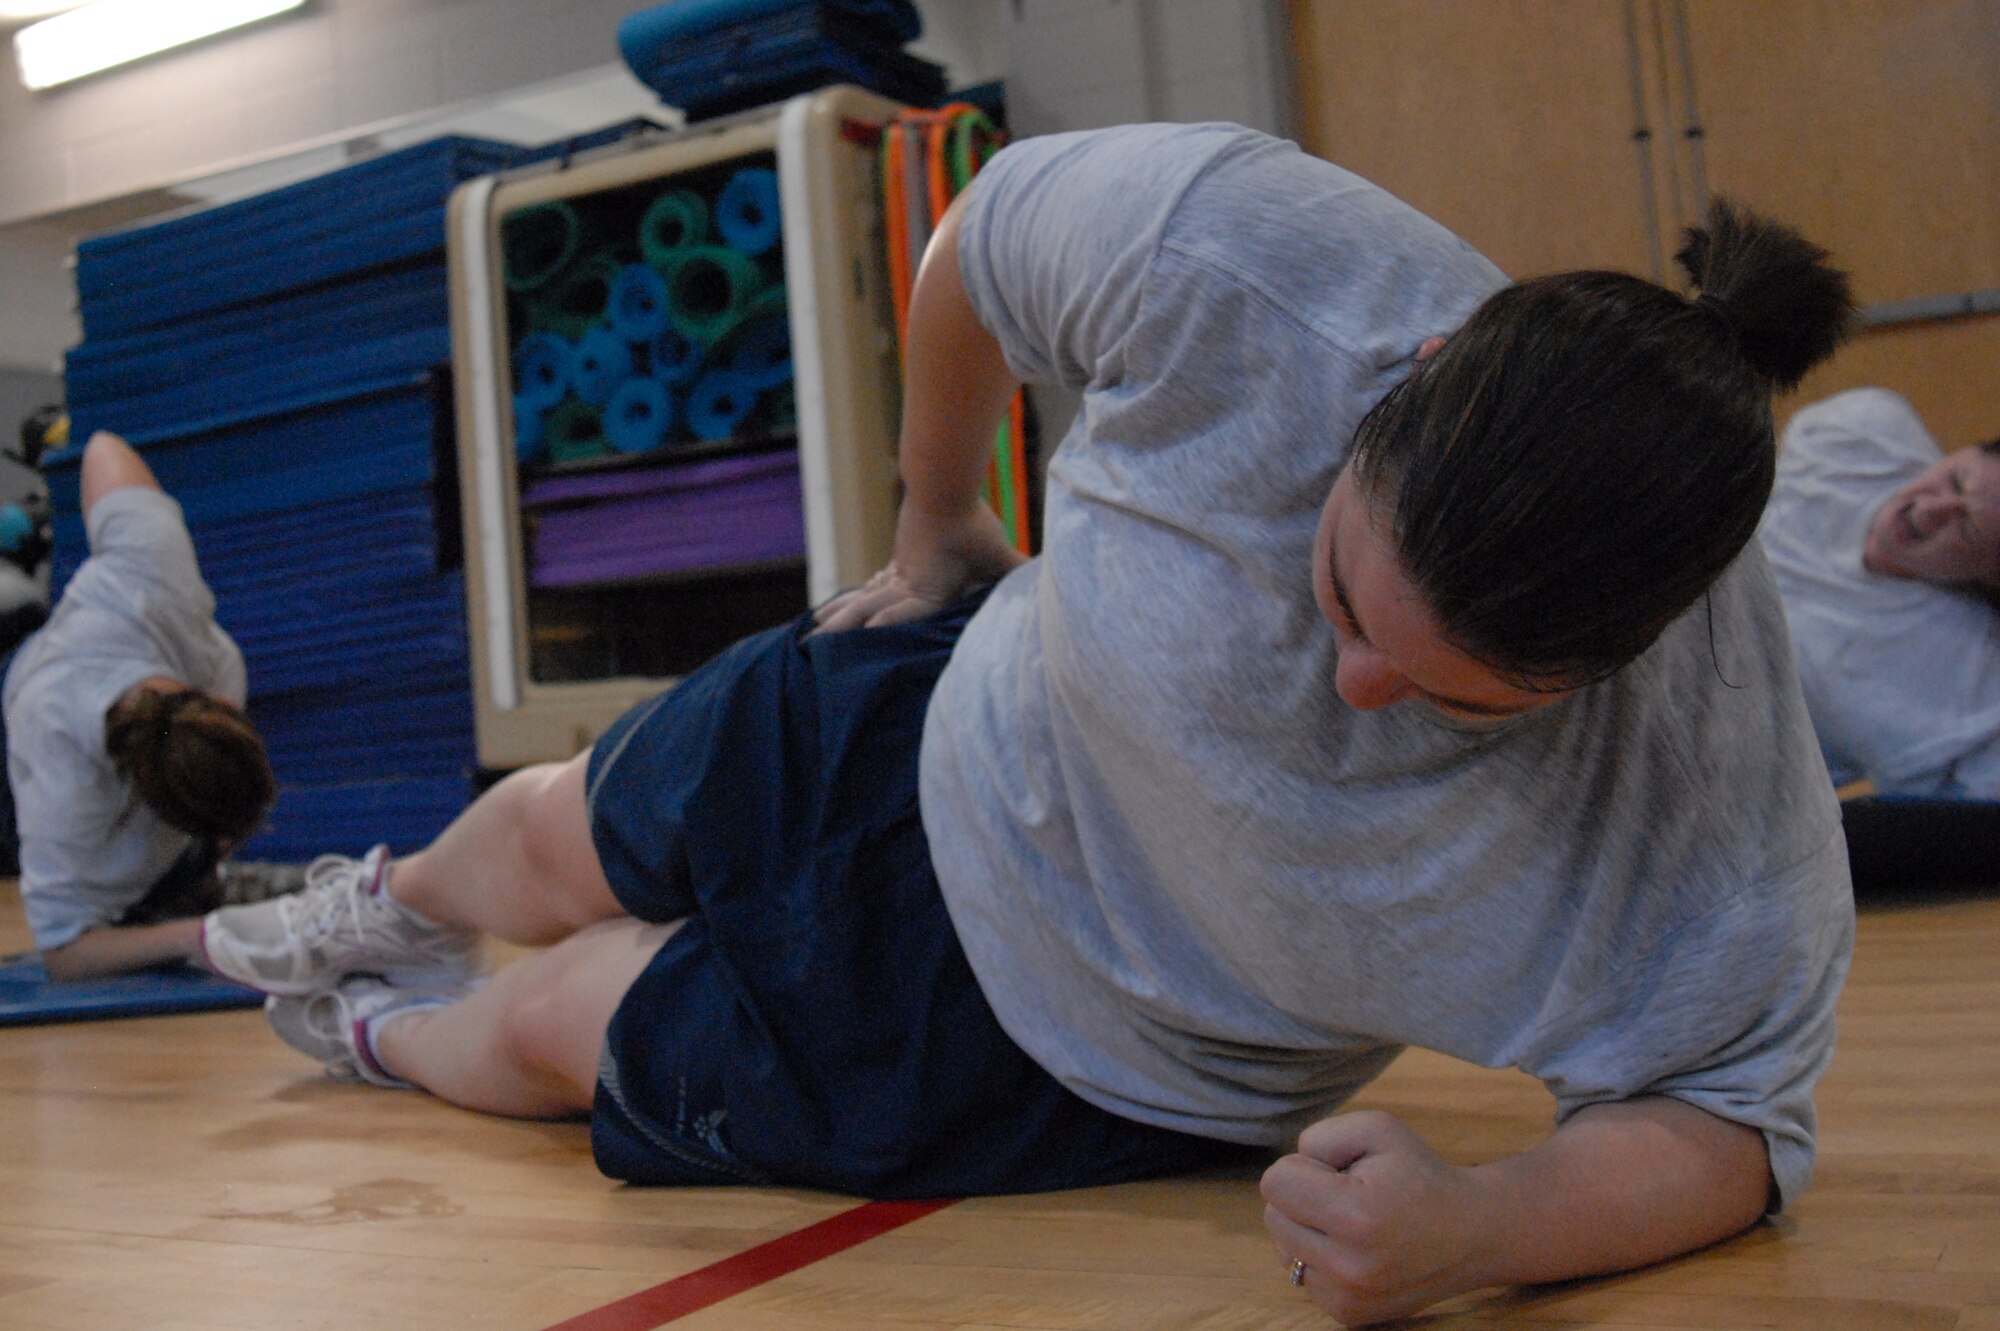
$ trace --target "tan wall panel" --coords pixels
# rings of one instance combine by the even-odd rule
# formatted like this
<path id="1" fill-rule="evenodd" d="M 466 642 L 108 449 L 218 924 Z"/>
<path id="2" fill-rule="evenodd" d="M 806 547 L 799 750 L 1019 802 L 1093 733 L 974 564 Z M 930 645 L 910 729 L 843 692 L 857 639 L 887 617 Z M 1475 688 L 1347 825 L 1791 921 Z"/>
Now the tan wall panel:
<path id="1" fill-rule="evenodd" d="M 2000 432 L 2000 316 L 1987 316 L 1866 331 L 1841 350 L 1829 363 L 1809 375 L 1798 392 L 1779 403 L 1780 422 L 1798 408 L 1849 388 L 1869 386 L 1888 388 L 1908 398 L 1940 444 L 1948 450 L 2000 437 Z"/>
<path id="2" fill-rule="evenodd" d="M 1421 0 L 1391 5 L 1357 0 L 1292 0 L 1302 139 L 1307 149 L 1356 169 L 1450 226 L 1516 276 L 1585 265 L 1654 273 L 1645 229 L 1650 201 L 1667 253 L 1708 192 L 1729 194 L 1798 226 L 1853 272 L 1864 304 L 2000 288 L 2000 0 L 1592 0 Z M 2000 317 L 1979 317 L 1866 331 L 1780 405 L 1780 416 L 1844 388 L 1877 384 L 1907 395 L 1948 448 L 2000 435 Z M 1651 131 L 1648 181 L 1631 133 L 1642 120 Z"/>
<path id="3" fill-rule="evenodd" d="M 1576 4 L 1545 0 L 1420 0 L 1391 4 L 1347 0 L 1294 0 L 1292 10 L 1303 142 L 1308 151 L 1358 171 L 1448 226 L 1517 278 L 1578 267 L 1610 267 L 1650 274 L 1655 267 L 1646 219 L 1624 6 L 1611 3 Z"/>
<path id="4" fill-rule="evenodd" d="M 1689 0 L 1685 7 L 1710 188 L 1780 216 L 1834 251 L 1854 274 L 1864 304 L 2000 287 L 2000 71 L 2000 0 L 1755 0 Z"/>

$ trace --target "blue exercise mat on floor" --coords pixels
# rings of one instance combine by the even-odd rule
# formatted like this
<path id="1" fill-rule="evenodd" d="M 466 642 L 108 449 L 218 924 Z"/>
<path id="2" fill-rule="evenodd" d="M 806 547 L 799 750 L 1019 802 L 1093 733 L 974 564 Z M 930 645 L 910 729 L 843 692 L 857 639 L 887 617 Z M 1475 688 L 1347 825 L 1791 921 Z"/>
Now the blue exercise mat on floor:
<path id="1" fill-rule="evenodd" d="M 163 968 L 98 979 L 52 983 L 39 958 L 31 955 L 0 960 L 0 1025 L 21 1025 L 198 1012 L 258 1006 L 264 1001 L 261 993 L 192 967 Z"/>

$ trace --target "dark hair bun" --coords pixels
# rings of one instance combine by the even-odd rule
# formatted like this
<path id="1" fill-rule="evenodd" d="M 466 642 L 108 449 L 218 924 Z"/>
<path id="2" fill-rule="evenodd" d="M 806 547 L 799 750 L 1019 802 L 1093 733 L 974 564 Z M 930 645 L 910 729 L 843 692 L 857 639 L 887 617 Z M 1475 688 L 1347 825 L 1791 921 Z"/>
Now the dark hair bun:
<path id="1" fill-rule="evenodd" d="M 1686 229 L 1684 246 L 1674 257 L 1700 292 L 1702 303 L 1714 306 L 1731 324 L 1745 357 L 1756 371 L 1780 390 L 1793 389 L 1809 370 L 1830 356 L 1852 327 L 1855 309 L 1848 274 L 1828 264 L 1829 253 L 1789 228 L 1719 198 L 1712 202 L 1704 226 Z"/>

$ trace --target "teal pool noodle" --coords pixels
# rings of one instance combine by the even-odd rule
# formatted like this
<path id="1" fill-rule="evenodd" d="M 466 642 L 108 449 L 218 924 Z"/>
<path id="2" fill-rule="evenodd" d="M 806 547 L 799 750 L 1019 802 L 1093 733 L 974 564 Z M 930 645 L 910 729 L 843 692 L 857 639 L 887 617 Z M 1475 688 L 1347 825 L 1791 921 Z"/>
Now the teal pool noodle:
<path id="1" fill-rule="evenodd" d="M 782 226 L 778 177 L 771 168 L 759 166 L 740 169 L 727 182 L 718 200 L 715 216 L 716 228 L 722 241 L 730 247 L 751 256 L 761 256 L 774 248 L 781 238 Z"/>
<path id="2" fill-rule="evenodd" d="M 665 271 L 681 253 L 709 243 L 709 210 L 705 200 L 691 189 L 680 188 L 666 191 L 653 201 L 642 216 L 638 230 L 639 248 L 646 262 Z"/>
<path id="3" fill-rule="evenodd" d="M 577 262 L 565 274 L 536 293 L 529 303 L 529 325 L 535 331 L 551 332 L 577 341 L 604 316 L 609 305 L 613 286 L 623 265 L 606 251 Z"/>
<path id="4" fill-rule="evenodd" d="M 511 291 L 524 292 L 538 289 L 569 267 L 581 247 L 583 227 L 580 217 L 570 204 L 559 200 L 534 205 L 512 212 L 501 223 L 503 281 Z"/>
<path id="5" fill-rule="evenodd" d="M 752 300 L 764 289 L 766 278 L 755 260 L 739 251 L 721 246 L 704 246 L 682 253 L 667 272 L 670 317 L 674 327 L 691 340 L 707 345 L 713 342 L 737 322 Z"/>
<path id="6" fill-rule="evenodd" d="M 765 393 L 759 405 L 771 429 L 783 432 L 794 431 L 797 425 L 796 392 L 795 381 L 788 380 Z"/>
<path id="7" fill-rule="evenodd" d="M 544 441 L 549 456 L 556 462 L 580 461 L 602 456 L 610 450 L 603 434 L 600 412 L 575 398 L 568 398 L 549 413 L 544 422 Z"/>

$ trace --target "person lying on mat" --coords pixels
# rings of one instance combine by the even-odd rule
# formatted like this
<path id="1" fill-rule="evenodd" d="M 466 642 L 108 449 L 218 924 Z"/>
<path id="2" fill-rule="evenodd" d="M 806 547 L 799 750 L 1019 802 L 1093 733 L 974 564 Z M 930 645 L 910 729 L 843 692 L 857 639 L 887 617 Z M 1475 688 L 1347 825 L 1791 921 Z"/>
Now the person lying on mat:
<path id="1" fill-rule="evenodd" d="M 120 438 L 100 431 L 87 443 L 81 465 L 82 504 L 91 553 L 68 583 L 47 622 L 12 654 L 5 677 L 4 716 L 8 777 L 19 840 L 20 888 L 30 929 L 51 979 L 78 979 L 196 958 L 200 916 L 229 900 L 254 899 L 303 886 L 303 874 L 286 866 L 220 865 L 222 857 L 260 824 L 276 788 L 261 740 L 242 712 L 246 673 L 238 647 L 214 620 L 215 600 L 202 579 L 178 503 L 163 492 L 143 458 Z"/>
<path id="2" fill-rule="evenodd" d="M 1032 139 L 1003 150 L 944 218 L 913 292 L 900 457 L 906 490 L 890 566 L 801 621 L 746 640 L 615 724 L 585 756 L 509 775 L 418 855 L 366 854 L 344 884 L 208 917 L 203 942 L 216 969 L 270 991 L 276 1033 L 343 1074 L 527 1117 L 588 1112 L 599 1167 L 636 1183 L 773 1183 L 879 1196 L 954 1196 L 1102 1184 L 1252 1158 L 1298 1140 L 1264 1181 L 1282 1269 L 1344 1321 L 1391 1318 L 1473 1286 L 1582 1276 L 1659 1259 L 1737 1232 L 1804 1188 L 1853 921 L 1835 801 L 1805 717 L 1769 572 L 1750 543 L 1774 469 L 1769 394 L 1832 349 L 1850 313 L 1845 279 L 1794 233 L 1722 206 L 1683 251 L 1699 300 L 1621 274 L 1577 273 L 1513 285 L 1468 246 L 1376 187 L 1287 143 L 1233 127 L 1144 126 Z M 1411 1044 L 1536 1074 L 1554 1091 L 1559 1128 L 1520 1158 L 1462 1168 L 1384 1115 L 1325 1118 Z M 1023 563 L 979 493 L 995 422 L 1021 379 L 1078 385 L 1084 408 L 1049 464 L 1045 550 Z M 478 930 L 548 947 L 461 989 Z"/>
<path id="3" fill-rule="evenodd" d="M 1835 783 L 1866 780 L 1883 794 L 2000 800 L 2000 440 L 1943 454 L 1908 401 L 1885 389 L 1863 387 L 1802 408 L 1784 430 L 1774 494 L 1758 534 L 1778 582 L 1798 662 L 1803 693 Z"/>

